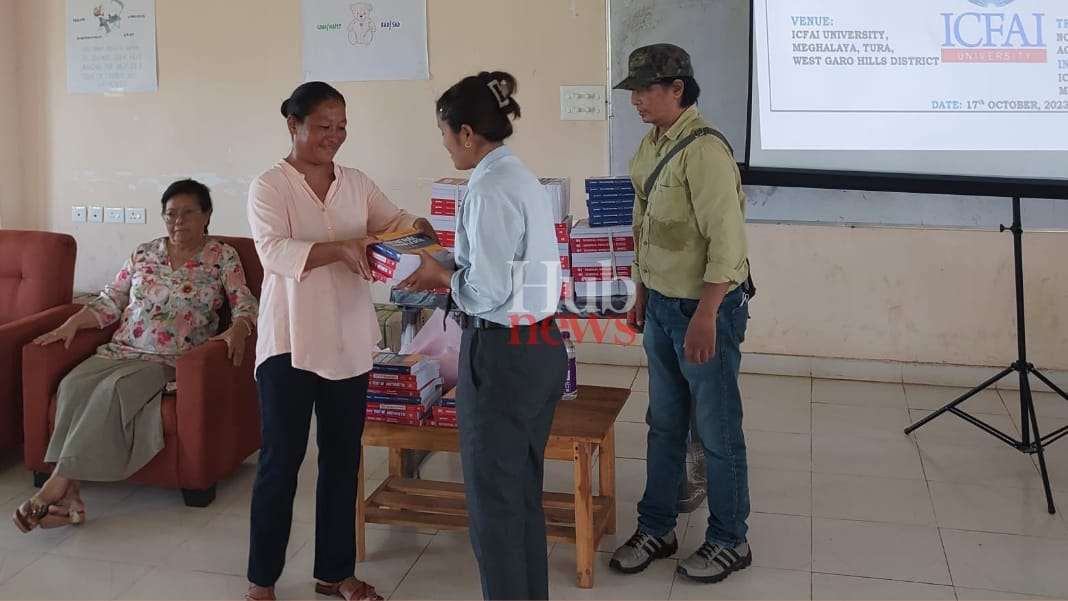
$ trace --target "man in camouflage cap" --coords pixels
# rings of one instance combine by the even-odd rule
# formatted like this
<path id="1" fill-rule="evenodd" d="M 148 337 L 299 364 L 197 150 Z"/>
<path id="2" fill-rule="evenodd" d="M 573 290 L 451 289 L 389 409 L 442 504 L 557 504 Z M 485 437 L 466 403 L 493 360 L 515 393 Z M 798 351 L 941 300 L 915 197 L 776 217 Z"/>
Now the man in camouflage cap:
<path id="1" fill-rule="evenodd" d="M 617 85 L 615 89 L 630 90 L 642 90 L 663 79 L 682 77 L 694 78 L 690 56 L 683 48 L 670 44 L 657 44 L 636 49 L 630 56 L 628 77 Z M 689 436 L 687 454 L 687 471 L 679 491 L 678 508 L 679 513 L 691 513 L 705 501 L 706 493 L 705 464 L 695 420 L 694 411 L 691 411 L 691 430 Z"/>
<path id="2" fill-rule="evenodd" d="M 632 91 L 632 104 L 644 122 L 653 126 L 631 161 L 630 170 L 636 194 L 634 209 L 635 261 L 631 273 L 637 287 L 635 304 L 627 316 L 630 326 L 641 332 L 649 366 L 650 393 L 646 488 L 639 506 L 638 531 L 612 555 L 611 567 L 625 573 L 641 572 L 653 561 L 676 553 L 677 492 L 684 477 L 687 437 L 692 416 L 704 450 L 709 516 L 703 544 L 677 567 L 679 574 L 701 582 L 717 582 L 752 563 L 752 554 L 746 537 L 749 502 L 746 449 L 742 427 L 741 397 L 738 382 L 742 344 L 748 323 L 748 300 L 751 294 L 744 223 L 745 198 L 737 165 L 728 141 L 703 118 L 695 106 L 700 93 L 689 55 L 681 48 L 667 43 L 638 48 L 630 55 L 628 75 L 616 88 Z"/>
<path id="3" fill-rule="evenodd" d="M 672 44 L 663 43 L 638 48 L 631 53 L 628 63 L 628 76 L 614 88 L 616 89 L 634 91 L 642 90 L 661 80 L 672 78 L 688 77 L 693 79 L 694 73 L 690 56 L 684 49 Z"/>

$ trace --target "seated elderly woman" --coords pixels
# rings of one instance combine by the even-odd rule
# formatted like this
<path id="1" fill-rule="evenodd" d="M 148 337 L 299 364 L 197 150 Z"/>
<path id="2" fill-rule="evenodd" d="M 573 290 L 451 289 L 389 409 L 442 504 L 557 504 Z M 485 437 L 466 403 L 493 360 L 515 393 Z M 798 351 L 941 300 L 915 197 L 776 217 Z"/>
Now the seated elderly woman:
<path id="1" fill-rule="evenodd" d="M 147 464 L 165 446 L 160 402 L 168 384 L 175 379 L 175 362 L 181 354 L 211 339 L 224 339 L 235 366 L 242 361 L 245 341 L 254 328 L 259 304 L 248 288 L 237 250 L 206 235 L 213 207 L 208 188 L 197 181 L 185 180 L 172 184 L 162 195 L 163 216 L 168 236 L 140 245 L 104 292 L 66 322 L 33 342 L 44 345 L 62 342 L 68 347 L 79 330 L 120 324 L 111 341 L 69 373 L 59 385 L 54 430 L 44 459 L 55 466 L 51 476 L 37 493 L 17 508 L 12 519 L 21 531 L 83 523 L 86 509 L 79 493 L 79 481 L 123 481 Z M 220 308 L 228 301 L 233 319 L 232 326 L 218 336 Z"/>

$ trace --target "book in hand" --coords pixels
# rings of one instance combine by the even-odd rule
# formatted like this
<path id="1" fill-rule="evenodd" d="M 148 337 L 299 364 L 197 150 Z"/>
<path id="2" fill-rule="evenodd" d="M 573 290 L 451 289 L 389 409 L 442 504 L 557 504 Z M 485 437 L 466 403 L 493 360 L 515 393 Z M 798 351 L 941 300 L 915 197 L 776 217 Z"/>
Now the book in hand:
<path id="1" fill-rule="evenodd" d="M 368 247 L 368 259 L 375 280 L 396 286 L 419 268 L 422 261 L 421 253 L 426 252 L 441 263 L 451 269 L 455 266 L 452 253 L 431 237 L 412 228 L 379 235 L 379 241 Z"/>

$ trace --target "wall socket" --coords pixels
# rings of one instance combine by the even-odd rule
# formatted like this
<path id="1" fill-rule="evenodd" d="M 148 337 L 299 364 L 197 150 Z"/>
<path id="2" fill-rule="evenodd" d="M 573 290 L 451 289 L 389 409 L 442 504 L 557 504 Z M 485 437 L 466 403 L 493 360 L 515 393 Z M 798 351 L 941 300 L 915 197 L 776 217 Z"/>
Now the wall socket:
<path id="1" fill-rule="evenodd" d="M 137 208 L 127 207 L 125 210 L 125 224 L 146 224 L 146 210 L 143 208 Z"/>
<path id="2" fill-rule="evenodd" d="M 103 223 L 104 212 L 103 207 L 97 206 L 90 206 L 88 209 L 88 221 L 91 223 Z"/>
<path id="3" fill-rule="evenodd" d="M 75 223 L 85 223 L 87 220 L 87 212 L 85 206 L 71 206 L 71 221 Z"/>
<path id="4" fill-rule="evenodd" d="M 601 121 L 607 118 L 607 108 L 605 86 L 560 86 L 561 120 L 576 121 L 580 120 L 591 121 Z"/>
<path id="5" fill-rule="evenodd" d="M 121 224 L 125 222 L 125 212 L 123 208 L 109 207 L 105 209 L 105 216 L 104 223 Z"/>

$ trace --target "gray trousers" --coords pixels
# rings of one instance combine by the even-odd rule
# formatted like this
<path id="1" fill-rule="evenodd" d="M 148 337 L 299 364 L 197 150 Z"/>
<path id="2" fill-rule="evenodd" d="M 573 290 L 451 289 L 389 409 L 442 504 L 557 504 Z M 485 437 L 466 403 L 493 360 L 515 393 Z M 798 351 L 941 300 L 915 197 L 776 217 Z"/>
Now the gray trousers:
<path id="1" fill-rule="evenodd" d="M 457 400 L 460 443 L 471 544 L 479 566 L 484 599 L 548 599 L 548 569 L 545 518 L 542 506 L 544 453 L 557 403 L 561 397 L 567 366 L 566 354 L 555 324 L 546 329 L 530 327 L 479 330 L 471 328 L 464 329 L 460 348 Z"/>

